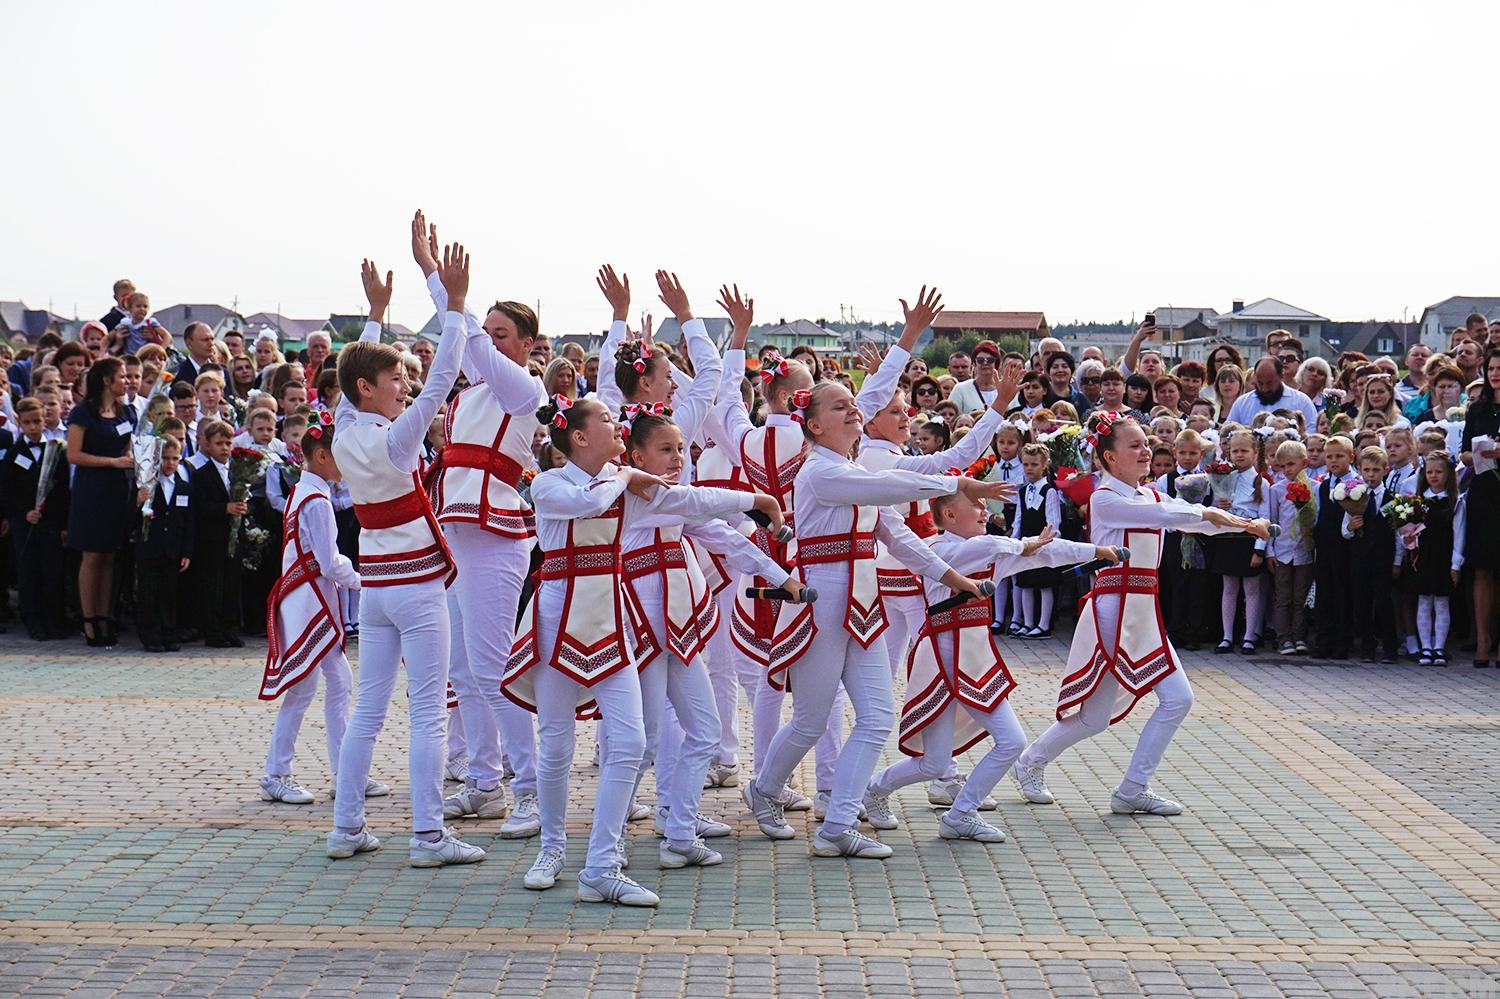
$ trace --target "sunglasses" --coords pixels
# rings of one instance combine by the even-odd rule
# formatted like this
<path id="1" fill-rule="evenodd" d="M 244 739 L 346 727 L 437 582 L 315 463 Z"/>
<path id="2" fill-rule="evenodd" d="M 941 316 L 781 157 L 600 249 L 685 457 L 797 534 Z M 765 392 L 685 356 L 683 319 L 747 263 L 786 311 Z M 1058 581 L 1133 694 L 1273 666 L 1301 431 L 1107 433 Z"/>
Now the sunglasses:
<path id="1" fill-rule="evenodd" d="M 1085 377 L 1081 379 L 1081 384 L 1086 385 L 1098 385 L 1102 384 L 1102 377 Z"/>
<path id="2" fill-rule="evenodd" d="M 987 354 L 980 354 L 973 357 L 973 364 L 983 366 L 994 366 L 998 364 L 998 360 Z"/>
<path id="3" fill-rule="evenodd" d="M 923 386 L 925 387 L 920 387 L 916 390 L 916 394 L 920 396 L 925 395 L 937 395 L 939 391 L 929 386 Z"/>

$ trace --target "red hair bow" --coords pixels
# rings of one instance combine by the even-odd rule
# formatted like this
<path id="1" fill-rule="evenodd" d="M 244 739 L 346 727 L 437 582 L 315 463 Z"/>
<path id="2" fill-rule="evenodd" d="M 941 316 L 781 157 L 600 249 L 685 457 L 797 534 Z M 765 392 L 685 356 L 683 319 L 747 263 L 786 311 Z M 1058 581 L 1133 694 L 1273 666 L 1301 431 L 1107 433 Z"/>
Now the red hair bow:
<path id="1" fill-rule="evenodd" d="M 632 367 L 639 373 L 644 374 L 647 368 L 648 360 L 652 355 L 651 346 L 642 343 L 637 357 L 632 363 Z"/>
<path id="2" fill-rule="evenodd" d="M 621 421 L 623 435 L 629 438 L 635 418 L 644 415 L 663 417 L 671 417 L 672 409 L 662 402 L 649 404 L 628 404 L 623 407 Z"/>
<path id="3" fill-rule="evenodd" d="M 1097 415 L 1095 429 L 1085 434 L 1084 438 L 1091 448 L 1097 448 L 1100 439 L 1107 436 L 1111 433 L 1115 423 L 1126 418 L 1123 414 L 1115 411 L 1107 411 Z"/>
<path id="4" fill-rule="evenodd" d="M 786 377 L 790 372 L 790 362 L 777 351 L 771 349 L 766 355 L 762 362 L 760 374 L 764 382 L 768 383 L 777 376 Z"/>
<path id="5" fill-rule="evenodd" d="M 811 392 L 809 389 L 799 389 L 792 394 L 790 401 L 790 407 L 793 411 L 790 415 L 792 420 L 799 423 L 805 422 L 802 413 L 809 405 Z"/>
<path id="6" fill-rule="evenodd" d="M 565 396 L 559 395 L 554 397 L 554 404 L 557 411 L 552 418 L 552 422 L 554 426 L 560 429 L 566 429 L 567 425 L 567 418 L 565 414 L 573 405 L 573 400 Z"/>

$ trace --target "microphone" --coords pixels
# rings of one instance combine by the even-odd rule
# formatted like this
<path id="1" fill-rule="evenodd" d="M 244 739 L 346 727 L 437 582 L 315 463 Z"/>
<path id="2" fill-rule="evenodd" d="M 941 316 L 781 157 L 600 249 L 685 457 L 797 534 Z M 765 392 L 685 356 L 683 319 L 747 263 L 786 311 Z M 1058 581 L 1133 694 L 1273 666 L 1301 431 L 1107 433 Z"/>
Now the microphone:
<path id="1" fill-rule="evenodd" d="M 782 601 L 796 603 L 813 603 L 817 601 L 818 593 L 816 589 L 811 587 L 803 587 L 800 599 L 793 597 L 787 590 L 777 587 L 746 587 L 745 596 L 753 600 L 759 600 Z"/>
<path id="2" fill-rule="evenodd" d="M 745 516 L 761 527 L 769 531 L 770 517 L 758 510 L 745 511 Z M 782 527 L 772 535 L 773 539 L 781 543 L 788 543 L 795 537 L 792 527 L 783 523 Z"/>
<path id="3" fill-rule="evenodd" d="M 1106 559 L 1097 559 L 1074 566 L 1067 573 L 1079 577 L 1110 567 L 1116 563 Z M 1119 557 L 1117 562 L 1122 563 L 1129 561 L 1129 549 L 1123 546 L 1117 546 L 1116 551 Z"/>
<path id="4" fill-rule="evenodd" d="M 976 599 L 975 597 L 967 593 L 958 593 L 950 597 L 928 606 L 928 612 L 929 616 L 943 613 Z M 985 580 L 979 584 L 979 589 L 983 597 L 992 596 L 995 591 L 995 586 L 992 580 Z"/>
<path id="5" fill-rule="evenodd" d="M 1269 522 L 1269 537 L 1274 538 L 1278 537 L 1283 533 L 1283 529 L 1279 523 Z"/>

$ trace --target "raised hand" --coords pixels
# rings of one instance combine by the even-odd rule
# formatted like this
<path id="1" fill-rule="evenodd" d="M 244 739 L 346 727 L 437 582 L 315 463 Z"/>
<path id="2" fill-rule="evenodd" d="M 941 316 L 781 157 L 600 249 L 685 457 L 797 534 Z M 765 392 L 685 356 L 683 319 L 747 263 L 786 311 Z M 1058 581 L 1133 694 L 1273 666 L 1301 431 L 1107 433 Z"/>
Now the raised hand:
<path id="1" fill-rule="evenodd" d="M 613 321 L 626 321 L 630 307 L 631 295 L 628 275 L 618 276 L 611 265 L 605 264 L 599 268 L 595 282 L 613 309 Z"/>
<path id="2" fill-rule="evenodd" d="M 1022 554 L 1026 556 L 1034 555 L 1037 551 L 1044 547 L 1057 537 L 1057 531 L 1051 524 L 1047 524 L 1039 535 L 1023 540 L 1023 549 Z"/>
<path id="3" fill-rule="evenodd" d="M 381 281 L 379 271 L 375 263 L 367 258 L 362 263 L 361 276 L 365 294 L 370 306 L 369 321 L 383 323 L 385 312 L 391 300 L 393 289 L 393 272 L 387 271 L 383 282 Z"/>
<path id="4" fill-rule="evenodd" d="M 944 309 L 940 294 L 935 287 L 930 290 L 925 285 L 920 289 L 916 307 L 910 306 L 905 299 L 899 299 L 905 319 L 905 326 L 899 342 L 905 349 L 910 350 L 920 335 Z"/>
<path id="5" fill-rule="evenodd" d="M 414 259 L 422 270 L 425 277 L 429 276 L 438 269 L 436 246 L 436 225 L 429 227 L 422 210 L 418 208 L 411 223 L 411 247 Z"/>
<path id="6" fill-rule="evenodd" d="M 659 269 L 656 274 L 661 301 L 669 307 L 680 324 L 684 324 L 693 318 L 688 297 L 676 275 Z"/>
<path id="7" fill-rule="evenodd" d="M 753 323 L 754 313 L 754 298 L 742 297 L 736 283 L 732 289 L 728 284 L 721 287 L 718 303 L 729 315 L 735 336 L 742 333 L 747 336 Z"/>
<path id="8" fill-rule="evenodd" d="M 996 397 L 992 407 L 1002 415 L 1007 411 L 1019 392 L 1020 381 L 1025 372 L 1025 363 L 1019 359 L 1011 358 L 1004 362 L 999 378 Z"/>
<path id="9" fill-rule="evenodd" d="M 858 369 L 862 370 L 868 375 L 873 375 L 883 362 L 883 357 L 877 346 L 867 342 L 860 346 L 855 364 Z"/>
<path id="10" fill-rule="evenodd" d="M 455 243 L 444 247 L 439 274 L 448 296 L 448 311 L 463 313 L 470 280 L 470 258 L 462 244 Z"/>
<path id="11" fill-rule="evenodd" d="M 958 483 L 958 492 L 969 499 L 990 500 L 997 500 L 1001 502 L 1009 502 L 1014 500 L 1017 493 L 1017 483 L 999 481 L 987 482 L 972 478 L 960 477 Z"/>

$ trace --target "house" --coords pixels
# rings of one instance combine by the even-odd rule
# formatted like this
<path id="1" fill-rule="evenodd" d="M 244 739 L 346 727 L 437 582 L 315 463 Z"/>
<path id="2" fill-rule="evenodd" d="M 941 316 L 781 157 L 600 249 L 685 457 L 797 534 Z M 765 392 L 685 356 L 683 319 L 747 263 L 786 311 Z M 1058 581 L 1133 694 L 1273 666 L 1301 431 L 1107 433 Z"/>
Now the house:
<path id="1" fill-rule="evenodd" d="M 279 344 L 305 343 L 308 335 L 323 328 L 325 321 L 320 319 L 297 319 L 285 316 L 279 313 L 261 312 L 246 317 L 243 332 L 248 342 L 252 343 L 257 336 L 263 332 L 269 331 L 276 335 Z"/>
<path id="2" fill-rule="evenodd" d="M 1425 308 L 1419 321 L 1421 341 L 1435 351 L 1447 351 L 1450 335 L 1454 329 L 1464 326 L 1468 316 L 1477 312 L 1492 321 L 1500 319 L 1500 297 L 1470 296 L 1454 296 Z"/>
<path id="3" fill-rule="evenodd" d="M 1213 336 L 1219 314 L 1215 309 L 1208 307 L 1168 307 L 1156 307 L 1153 311 L 1161 343 L 1175 343 L 1185 340 Z"/>
<path id="4" fill-rule="evenodd" d="M 1307 357 L 1322 353 L 1322 328 L 1330 321 L 1325 317 L 1272 298 L 1264 298 L 1247 306 L 1241 301 L 1235 300 L 1231 312 L 1216 317 L 1215 332 L 1218 339 L 1229 342 L 1240 348 L 1247 358 L 1251 355 L 1259 356 L 1264 350 L 1264 337 L 1273 330 L 1280 329 L 1288 330 L 1303 343 Z"/>
<path id="5" fill-rule="evenodd" d="M 1037 311 L 966 311 L 947 309 L 935 319 L 931 327 L 935 336 L 957 339 L 967 330 L 974 330 L 988 339 L 996 340 L 1004 336 L 1024 336 L 1028 345 L 1052 334 L 1044 313 Z"/>
<path id="6" fill-rule="evenodd" d="M 153 312 L 154 317 L 171 333 L 176 343 L 183 346 L 183 334 L 188 325 L 195 322 L 207 323 L 216 338 L 221 338 L 226 331 L 233 329 L 243 330 L 246 323 L 245 317 L 230 309 L 216 304 L 177 304 Z"/>
<path id="7" fill-rule="evenodd" d="M 7 340 L 22 339 L 34 342 L 47 332 L 53 332 L 66 339 L 76 339 L 78 330 L 83 326 L 81 321 L 60 316 L 46 309 L 33 309 L 18 301 L 0 301 L 0 339 Z"/>
<path id="8" fill-rule="evenodd" d="M 726 317 L 698 317 L 705 327 L 710 340 L 722 351 L 732 331 L 732 321 Z M 655 329 L 653 335 L 654 339 L 667 343 L 678 344 L 682 338 L 681 326 L 674 317 L 669 317 L 661 322 Z"/>
<path id="9" fill-rule="evenodd" d="M 1417 342 L 1422 327 L 1417 323 L 1367 321 L 1363 322 L 1331 322 L 1324 325 L 1323 338 L 1334 354 L 1350 351 L 1357 351 L 1369 357 L 1389 356 L 1400 362 L 1409 348 Z"/>
<path id="10" fill-rule="evenodd" d="M 819 352 L 838 351 L 841 343 L 840 335 L 807 319 L 798 319 L 791 322 L 782 322 L 753 334 L 752 339 L 760 346 L 773 346 L 786 355 L 796 346 L 804 344 Z"/>

